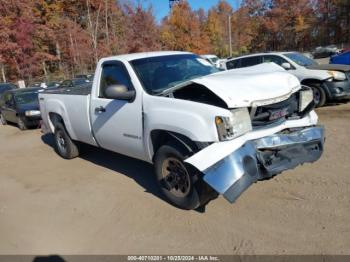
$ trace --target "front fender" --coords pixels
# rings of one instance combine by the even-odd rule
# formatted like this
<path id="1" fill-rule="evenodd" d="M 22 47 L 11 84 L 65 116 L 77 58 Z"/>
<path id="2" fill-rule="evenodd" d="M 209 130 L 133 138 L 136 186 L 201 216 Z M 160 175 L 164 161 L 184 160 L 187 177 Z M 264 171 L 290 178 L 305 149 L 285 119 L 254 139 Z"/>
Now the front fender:
<path id="1" fill-rule="evenodd" d="M 183 135 L 193 141 L 200 142 L 214 142 L 218 141 L 218 136 L 215 124 L 215 116 L 228 116 L 231 114 L 229 110 L 205 104 L 190 101 L 171 98 L 166 97 L 144 96 L 144 137 L 146 138 L 145 145 L 149 155 L 150 159 L 152 159 L 154 153 L 150 134 L 154 130 L 162 130 L 172 132 Z"/>

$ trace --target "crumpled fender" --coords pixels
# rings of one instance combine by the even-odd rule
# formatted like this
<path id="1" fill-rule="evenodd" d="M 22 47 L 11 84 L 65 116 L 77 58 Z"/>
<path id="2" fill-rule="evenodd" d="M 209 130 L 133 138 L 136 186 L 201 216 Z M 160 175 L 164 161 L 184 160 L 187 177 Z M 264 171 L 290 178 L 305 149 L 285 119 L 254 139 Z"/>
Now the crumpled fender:
<path id="1" fill-rule="evenodd" d="M 294 132 L 284 133 L 275 133 L 257 138 L 248 140 L 241 137 L 229 142 L 217 143 L 206 148 L 185 161 L 195 167 L 203 173 L 203 180 L 208 184 L 216 191 L 224 196 L 229 202 L 233 202 L 252 184 L 258 180 L 265 179 L 289 169 L 292 169 L 301 164 L 318 160 L 321 156 L 323 152 L 324 136 L 324 127 L 306 127 Z M 280 127 L 280 131 L 285 129 L 290 124 L 286 123 Z M 200 157 L 205 158 L 201 162 Z"/>

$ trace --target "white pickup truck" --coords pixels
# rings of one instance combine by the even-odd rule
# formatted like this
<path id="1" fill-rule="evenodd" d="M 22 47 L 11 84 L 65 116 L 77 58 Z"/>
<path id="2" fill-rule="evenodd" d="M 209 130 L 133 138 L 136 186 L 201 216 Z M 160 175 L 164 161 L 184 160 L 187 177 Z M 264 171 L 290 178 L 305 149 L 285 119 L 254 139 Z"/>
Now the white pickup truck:
<path id="1" fill-rule="evenodd" d="M 69 159 L 79 156 L 79 142 L 103 148 L 154 164 L 156 177 L 163 193 L 172 204 L 184 209 L 195 209 L 221 194 L 231 203 L 235 201 L 241 193 L 253 183 L 273 176 L 301 164 L 318 160 L 322 154 L 324 142 L 324 128 L 317 125 L 317 116 L 314 110 L 312 91 L 308 88 L 301 86 L 297 78 L 273 63 L 262 64 L 253 67 L 222 72 L 200 57 L 191 53 L 179 52 L 155 52 L 124 55 L 106 58 L 99 61 L 91 88 L 47 90 L 39 95 L 40 107 L 44 125 L 48 132 L 54 133 L 56 150 L 63 158 Z"/>

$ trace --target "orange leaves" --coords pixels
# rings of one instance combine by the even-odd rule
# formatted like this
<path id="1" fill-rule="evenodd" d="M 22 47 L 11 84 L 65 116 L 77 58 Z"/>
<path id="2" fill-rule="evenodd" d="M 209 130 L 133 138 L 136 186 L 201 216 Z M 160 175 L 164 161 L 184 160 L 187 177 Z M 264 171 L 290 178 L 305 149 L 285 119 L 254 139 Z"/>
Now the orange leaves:
<path id="1" fill-rule="evenodd" d="M 185 1 L 174 6 L 171 12 L 168 17 L 163 20 L 161 27 L 161 33 L 160 35 L 163 46 L 167 49 L 176 50 L 189 51 L 197 53 L 207 53 L 209 50 L 209 36 L 204 32 L 205 28 L 204 24 L 200 20 L 202 13 L 192 11 L 188 3 Z"/>

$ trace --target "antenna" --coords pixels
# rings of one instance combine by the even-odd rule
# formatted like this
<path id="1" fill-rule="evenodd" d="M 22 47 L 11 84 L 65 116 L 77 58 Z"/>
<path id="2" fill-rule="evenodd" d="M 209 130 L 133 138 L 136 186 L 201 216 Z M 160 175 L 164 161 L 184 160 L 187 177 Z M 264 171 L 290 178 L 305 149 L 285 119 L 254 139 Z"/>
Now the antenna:
<path id="1" fill-rule="evenodd" d="M 181 0 L 169 0 L 169 8 L 172 9 L 174 5 L 179 3 Z"/>

